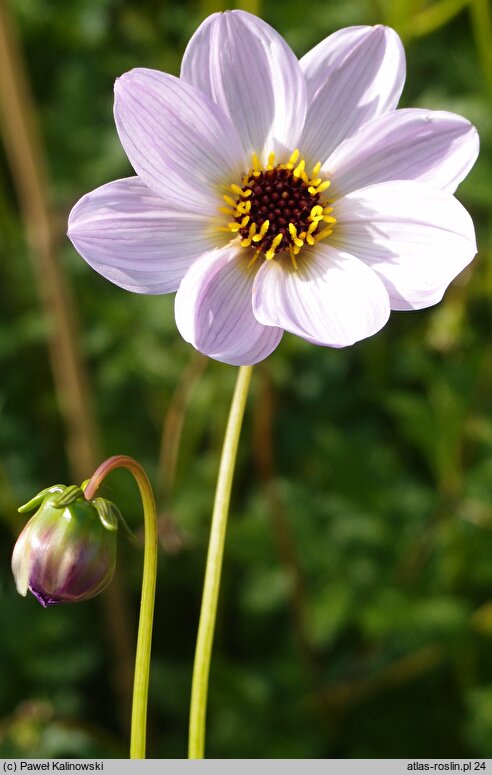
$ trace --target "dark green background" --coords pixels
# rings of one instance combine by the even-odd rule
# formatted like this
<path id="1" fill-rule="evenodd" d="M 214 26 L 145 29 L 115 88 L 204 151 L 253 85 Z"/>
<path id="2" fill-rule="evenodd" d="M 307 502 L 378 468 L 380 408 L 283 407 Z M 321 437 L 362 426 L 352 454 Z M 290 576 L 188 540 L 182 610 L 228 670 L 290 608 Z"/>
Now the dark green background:
<path id="1" fill-rule="evenodd" d="M 286 334 L 278 350 L 254 371 L 232 503 L 210 693 L 207 755 L 211 757 L 492 757 L 492 275 L 491 271 L 492 85 L 490 10 L 484 1 L 358 0 L 305 4 L 272 1 L 245 4 L 279 29 L 299 56 L 339 26 L 382 22 L 394 25 L 405 39 L 409 73 L 401 104 L 450 110 L 464 114 L 478 126 L 483 145 L 480 160 L 457 194 L 476 222 L 480 251 L 475 263 L 456 280 L 442 304 L 423 312 L 394 314 L 382 333 L 345 351 L 322 349 Z M 100 459 L 119 452 L 138 458 L 156 483 L 162 426 L 185 369 L 200 362 L 175 330 L 172 297 L 138 297 L 112 286 L 89 269 L 63 236 L 69 207 L 86 191 L 130 172 L 112 121 L 112 86 L 116 76 L 136 65 L 177 73 L 185 44 L 204 15 L 221 7 L 212 3 L 97 0 L 15 0 L 8 4 L 25 57 L 50 174 L 46 196 L 53 208 L 60 241 L 60 264 L 71 285 L 80 329 L 76 343 L 85 361 L 102 442 Z M 117 603 L 102 598 L 80 605 L 43 610 L 34 599 L 17 596 L 10 571 L 10 553 L 23 521 L 15 510 L 42 487 L 72 480 L 66 449 L 66 429 L 47 353 L 48 322 L 40 304 L 7 151 L 0 151 L 0 757 L 126 756 L 128 748 L 127 670 L 121 656 L 133 651 L 142 553 L 120 540 Z M 159 500 L 162 533 L 149 713 L 149 757 L 185 757 L 191 672 L 215 475 L 236 369 L 210 361 L 201 373 L 187 407 L 175 481 L 167 497 Z M 141 523 L 139 498 L 128 474 L 116 473 L 103 488 L 137 532 Z"/>

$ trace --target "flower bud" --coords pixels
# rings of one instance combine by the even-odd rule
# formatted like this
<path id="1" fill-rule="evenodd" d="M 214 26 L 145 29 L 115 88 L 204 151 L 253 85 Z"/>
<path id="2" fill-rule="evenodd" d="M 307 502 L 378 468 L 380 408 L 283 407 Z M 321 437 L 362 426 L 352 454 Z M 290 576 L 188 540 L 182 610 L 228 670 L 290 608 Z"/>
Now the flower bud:
<path id="1" fill-rule="evenodd" d="M 84 497 L 82 489 L 72 486 L 56 485 L 41 492 L 18 510 L 24 513 L 39 505 L 38 510 L 25 526 L 16 543 L 12 557 L 12 568 L 18 592 L 25 597 L 28 588 L 44 607 L 54 604 L 87 600 L 102 591 L 110 582 L 114 572 L 116 557 L 116 536 L 119 514 L 117 507 L 100 497 L 88 502 Z"/>

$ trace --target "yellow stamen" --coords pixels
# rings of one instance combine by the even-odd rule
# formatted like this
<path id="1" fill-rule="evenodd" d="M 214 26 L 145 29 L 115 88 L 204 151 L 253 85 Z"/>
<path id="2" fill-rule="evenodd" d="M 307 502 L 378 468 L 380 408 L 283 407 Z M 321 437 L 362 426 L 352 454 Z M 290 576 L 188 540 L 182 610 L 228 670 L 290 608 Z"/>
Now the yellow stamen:
<path id="1" fill-rule="evenodd" d="M 243 193 L 243 189 L 239 186 L 238 185 L 233 183 L 233 184 L 230 185 L 230 190 L 234 193 L 238 195 L 242 195 Z"/>
<path id="2" fill-rule="evenodd" d="M 252 156 L 252 163 L 253 171 L 256 172 L 260 172 L 261 170 L 261 164 L 259 159 L 255 153 L 253 153 Z"/>
<path id="3" fill-rule="evenodd" d="M 255 252 L 252 258 L 249 263 L 248 262 L 247 268 L 250 268 L 256 261 L 258 257 L 261 253 L 261 248 L 258 248 Z"/>
<path id="4" fill-rule="evenodd" d="M 300 248 L 303 244 L 303 240 L 299 238 L 297 234 L 297 230 L 294 224 L 290 223 L 289 222 L 289 226 L 288 226 L 292 241 L 293 241 L 294 245 L 295 245 Z"/>
<path id="5" fill-rule="evenodd" d="M 320 161 L 312 168 L 312 173 L 314 179 L 318 174 L 321 168 L 321 163 Z"/>
<path id="6" fill-rule="evenodd" d="M 242 247 L 247 247 L 251 245 L 252 239 L 256 232 L 257 227 L 255 222 L 254 224 L 254 222 L 250 224 L 249 229 L 248 236 L 242 240 L 240 244 L 241 244 Z"/>
<path id="7" fill-rule="evenodd" d="M 293 248 L 291 247 L 293 246 L 289 246 L 289 252 L 292 263 L 295 270 L 298 270 L 298 267 Z"/>
<path id="8" fill-rule="evenodd" d="M 302 159 L 299 163 L 295 168 L 293 172 L 294 177 L 300 177 L 304 171 L 305 167 L 305 161 L 306 160 Z"/>
<path id="9" fill-rule="evenodd" d="M 313 206 L 310 212 L 310 216 L 313 220 L 316 219 L 321 218 L 323 214 L 323 209 L 321 205 L 317 205 Z"/>
<path id="10" fill-rule="evenodd" d="M 275 157 L 275 153 L 273 152 L 269 154 L 268 159 L 267 169 L 273 169 L 274 165 Z"/>
<path id="11" fill-rule="evenodd" d="M 311 185 L 308 189 L 309 193 L 313 195 L 321 193 L 327 189 L 330 186 L 331 182 L 327 180 L 315 187 Z"/>
<path id="12" fill-rule="evenodd" d="M 231 197 L 228 195 L 224 195 L 223 198 L 225 202 L 233 208 L 235 209 L 236 207 L 236 201 Z"/>
<path id="13" fill-rule="evenodd" d="M 235 215 L 243 215 L 250 212 L 251 208 L 251 201 L 248 201 L 244 202 L 238 202 L 236 210 Z"/>
<path id="14" fill-rule="evenodd" d="M 315 242 L 319 242 L 333 233 L 333 229 L 326 228 L 321 231 L 321 232 L 317 233 L 314 237 Z"/>
<path id="15" fill-rule="evenodd" d="M 310 224 L 308 231 L 306 235 L 306 240 L 309 245 L 314 245 L 315 243 L 315 239 L 314 241 L 313 235 L 316 230 L 320 221 L 317 220 Z"/>
<path id="16" fill-rule="evenodd" d="M 309 245 L 313 245 L 315 244 L 315 240 L 313 236 L 313 231 L 315 230 L 311 230 L 311 226 L 317 227 L 317 224 L 311 224 L 311 225 L 306 235 L 306 241 Z"/>
<path id="17" fill-rule="evenodd" d="M 299 149 L 295 149 L 291 155 L 289 159 L 289 164 L 295 165 L 299 157 Z"/>
<path id="18" fill-rule="evenodd" d="M 234 211 L 229 208 L 221 207 L 219 209 L 220 213 L 221 212 L 228 215 L 233 215 L 234 213 Z"/>
<path id="19" fill-rule="evenodd" d="M 265 254 L 266 259 L 269 260 L 273 259 L 276 249 L 282 240 L 284 235 L 280 233 L 276 235 L 269 249 Z"/>
<path id="20" fill-rule="evenodd" d="M 265 220 L 260 229 L 259 233 L 254 236 L 253 239 L 254 242 L 258 242 L 262 240 L 266 234 L 269 228 L 270 224 L 269 220 Z"/>

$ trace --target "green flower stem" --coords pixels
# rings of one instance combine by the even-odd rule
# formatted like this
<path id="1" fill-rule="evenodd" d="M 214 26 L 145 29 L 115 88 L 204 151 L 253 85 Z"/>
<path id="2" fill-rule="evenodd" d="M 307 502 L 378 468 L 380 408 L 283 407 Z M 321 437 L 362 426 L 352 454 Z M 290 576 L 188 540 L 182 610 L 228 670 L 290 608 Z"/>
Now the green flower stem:
<path id="1" fill-rule="evenodd" d="M 218 476 L 212 520 L 195 656 L 192 685 L 189 733 L 189 759 L 204 759 L 206 712 L 209 674 L 221 575 L 223 554 L 231 490 L 239 438 L 252 371 L 252 366 L 242 366 L 239 370 L 225 435 Z"/>
<path id="2" fill-rule="evenodd" d="M 87 500 L 93 499 L 98 488 L 105 477 L 116 468 L 125 468 L 131 472 L 137 483 L 143 505 L 145 529 L 145 542 L 141 602 L 135 664 L 131 728 L 130 759 L 144 759 L 146 752 L 146 740 L 147 706 L 155 594 L 157 567 L 157 516 L 155 502 L 151 486 L 145 471 L 138 462 L 128 456 L 118 455 L 110 458 L 99 466 L 89 481 L 84 491 Z"/>

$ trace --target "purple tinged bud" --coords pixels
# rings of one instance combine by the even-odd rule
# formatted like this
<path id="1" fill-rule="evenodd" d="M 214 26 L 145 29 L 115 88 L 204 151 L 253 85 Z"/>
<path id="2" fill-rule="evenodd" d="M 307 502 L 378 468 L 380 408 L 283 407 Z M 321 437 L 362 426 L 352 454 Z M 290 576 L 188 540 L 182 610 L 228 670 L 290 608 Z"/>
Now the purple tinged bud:
<path id="1" fill-rule="evenodd" d="M 30 591 L 44 607 L 60 603 L 75 602 L 90 599 L 106 588 L 113 576 L 116 558 L 116 535 L 118 524 L 118 511 L 112 504 L 99 498 L 87 502 L 80 488 L 58 485 L 42 492 L 19 511 L 26 511 L 40 504 L 40 508 L 27 524 L 17 540 L 12 557 L 12 568 L 18 592 L 24 596 Z"/>

